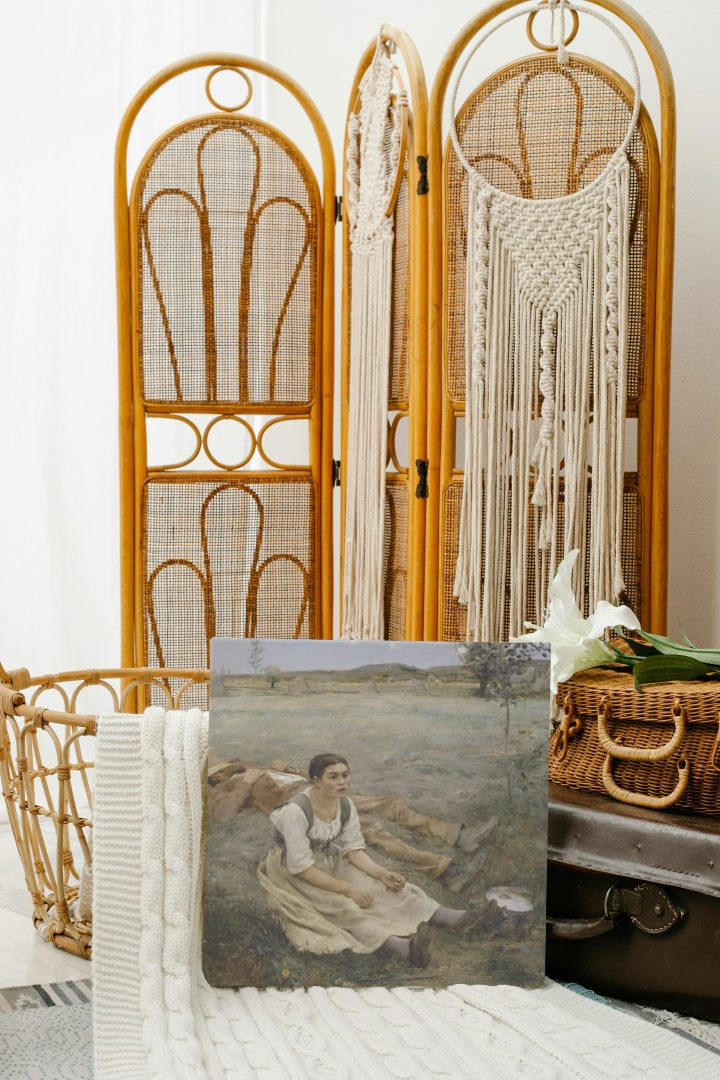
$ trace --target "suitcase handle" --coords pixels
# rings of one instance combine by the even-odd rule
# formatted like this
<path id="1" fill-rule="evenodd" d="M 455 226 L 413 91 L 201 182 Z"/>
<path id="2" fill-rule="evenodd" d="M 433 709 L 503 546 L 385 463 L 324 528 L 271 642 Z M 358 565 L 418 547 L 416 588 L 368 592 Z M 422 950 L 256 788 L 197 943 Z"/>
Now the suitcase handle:
<path id="1" fill-rule="evenodd" d="M 553 937 L 565 940 L 582 940 L 602 935 L 614 929 L 615 919 L 605 919 L 604 915 L 593 919 L 589 918 L 585 919 L 561 918 L 548 915 L 546 921 L 547 932 Z"/>
<path id="2" fill-rule="evenodd" d="M 612 774 L 612 759 L 609 754 L 605 759 L 602 771 L 602 782 L 608 794 L 616 800 L 627 804 L 654 809 L 664 809 L 676 803 L 683 795 L 687 788 L 690 776 L 690 769 L 688 761 L 684 758 L 679 760 L 677 764 L 678 774 L 678 781 L 674 789 L 667 796 L 652 796 L 630 791 L 619 786 L 615 781 Z"/>
<path id="3" fill-rule="evenodd" d="M 649 764 L 665 760 L 681 747 L 685 737 L 685 712 L 679 700 L 675 701 L 672 711 L 675 727 L 674 733 L 670 740 L 663 746 L 655 748 L 640 748 L 629 746 L 623 746 L 613 741 L 608 732 L 606 724 L 611 717 L 611 706 L 608 698 L 603 697 L 599 705 L 597 718 L 598 732 L 598 740 L 608 756 L 617 760 L 645 763 Z"/>
<path id="4" fill-rule="evenodd" d="M 553 937 L 570 940 L 581 940 L 602 935 L 613 930 L 620 916 L 627 916 L 634 925 L 643 932 L 654 935 L 663 934 L 674 928 L 685 916 L 685 910 L 669 897 L 665 890 L 653 883 L 641 882 L 630 889 L 612 885 L 605 894 L 603 915 L 592 918 L 558 918 L 548 915 L 546 922 L 548 934 Z"/>

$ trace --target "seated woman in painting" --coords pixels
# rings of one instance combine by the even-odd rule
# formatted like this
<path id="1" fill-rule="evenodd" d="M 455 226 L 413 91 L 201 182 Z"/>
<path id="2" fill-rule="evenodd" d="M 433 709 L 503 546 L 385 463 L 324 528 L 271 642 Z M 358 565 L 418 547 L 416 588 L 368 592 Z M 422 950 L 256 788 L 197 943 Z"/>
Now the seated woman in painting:
<path id="1" fill-rule="evenodd" d="M 392 860 L 401 860 L 456 893 L 466 890 L 477 882 L 485 860 L 483 846 L 499 823 L 494 816 L 472 827 L 416 811 L 398 794 L 366 795 L 353 790 L 350 797 L 358 812 L 361 830 L 367 846 L 377 848 Z M 208 770 L 207 808 L 209 816 L 218 824 L 227 824 L 240 813 L 258 811 L 270 815 L 276 808 L 308 787 L 308 775 L 278 758 L 268 767 L 259 767 L 236 758 L 229 761 L 214 761 Z M 406 842 L 389 824 L 434 841 L 433 849 L 414 846 Z M 449 854 L 435 849 L 436 843 L 451 850 Z M 470 860 L 463 862 L 462 855 L 471 856 Z"/>
<path id="2" fill-rule="evenodd" d="M 348 796 L 351 770 L 343 756 L 327 753 L 314 756 L 307 771 L 312 785 L 271 812 L 274 844 L 258 868 L 258 877 L 272 907 L 277 911 L 290 942 L 298 949 L 315 953 L 338 953 L 347 949 L 356 953 L 371 953 L 383 948 L 400 956 L 412 965 L 427 968 L 432 924 L 463 932 L 493 917 L 495 902 L 478 909 L 446 909 L 398 873 L 378 864 L 367 854 L 356 807 Z"/>

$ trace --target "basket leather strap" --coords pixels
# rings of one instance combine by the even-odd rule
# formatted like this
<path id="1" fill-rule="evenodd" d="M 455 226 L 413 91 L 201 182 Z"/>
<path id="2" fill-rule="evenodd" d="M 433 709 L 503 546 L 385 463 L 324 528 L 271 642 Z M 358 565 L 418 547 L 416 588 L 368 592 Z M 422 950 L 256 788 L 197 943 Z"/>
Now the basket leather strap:
<path id="1" fill-rule="evenodd" d="M 665 933 L 674 928 L 684 918 L 685 910 L 659 886 L 653 883 L 641 882 L 630 889 L 612 885 L 606 894 L 603 915 L 586 918 L 558 918 L 548 915 L 546 922 L 549 935 L 557 938 L 581 940 L 611 932 L 620 918 L 626 917 L 641 931 L 654 935 Z"/>

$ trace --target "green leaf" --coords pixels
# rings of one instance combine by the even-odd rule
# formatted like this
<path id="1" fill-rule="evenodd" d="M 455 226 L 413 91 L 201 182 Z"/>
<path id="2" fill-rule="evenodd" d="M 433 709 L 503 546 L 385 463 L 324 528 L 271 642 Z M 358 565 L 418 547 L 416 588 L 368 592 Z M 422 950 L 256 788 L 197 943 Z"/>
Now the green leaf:
<path id="1" fill-rule="evenodd" d="M 715 675 L 720 674 L 715 667 L 702 662 L 692 657 L 673 655 L 659 655 L 646 657 L 638 660 L 633 667 L 633 672 L 636 688 L 640 691 L 643 684 L 680 680 L 685 681 L 697 678 L 701 676 L 711 674 Z"/>
<path id="2" fill-rule="evenodd" d="M 624 652 L 616 647 L 610 642 L 604 642 L 605 646 L 614 654 L 614 659 L 607 663 L 622 664 L 630 669 L 632 667 L 638 662 L 640 658 L 631 654 Z"/>
<path id="3" fill-rule="evenodd" d="M 686 647 L 679 644 L 666 637 L 651 634 L 643 630 L 641 635 L 656 647 L 659 652 L 665 655 L 683 656 L 691 658 L 707 664 L 720 666 L 720 650 L 704 650 Z"/>
<path id="4" fill-rule="evenodd" d="M 632 650 L 635 656 L 640 657 L 651 656 L 658 655 L 658 648 L 645 642 L 641 642 L 622 634 L 622 638 Z"/>

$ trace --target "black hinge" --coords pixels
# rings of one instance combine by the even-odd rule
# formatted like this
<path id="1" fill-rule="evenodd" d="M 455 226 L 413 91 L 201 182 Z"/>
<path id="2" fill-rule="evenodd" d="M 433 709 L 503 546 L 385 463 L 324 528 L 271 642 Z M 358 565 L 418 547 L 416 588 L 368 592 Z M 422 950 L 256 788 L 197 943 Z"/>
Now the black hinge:
<path id="1" fill-rule="evenodd" d="M 415 491 L 416 498 L 427 498 L 429 493 L 427 480 L 428 476 L 429 461 L 420 459 L 416 459 L 416 467 L 418 478 L 418 482 Z"/>
<path id="2" fill-rule="evenodd" d="M 416 158 L 420 176 L 417 185 L 417 195 L 426 195 L 429 191 L 429 186 L 427 176 L 427 157 L 423 156 L 418 156 Z"/>
<path id="3" fill-rule="evenodd" d="M 332 464 L 332 484 L 333 488 L 340 486 L 340 460 L 333 459 Z"/>
<path id="4" fill-rule="evenodd" d="M 335 222 L 337 223 L 342 221 L 342 202 L 343 204 L 342 196 L 336 196 L 335 201 Z"/>

